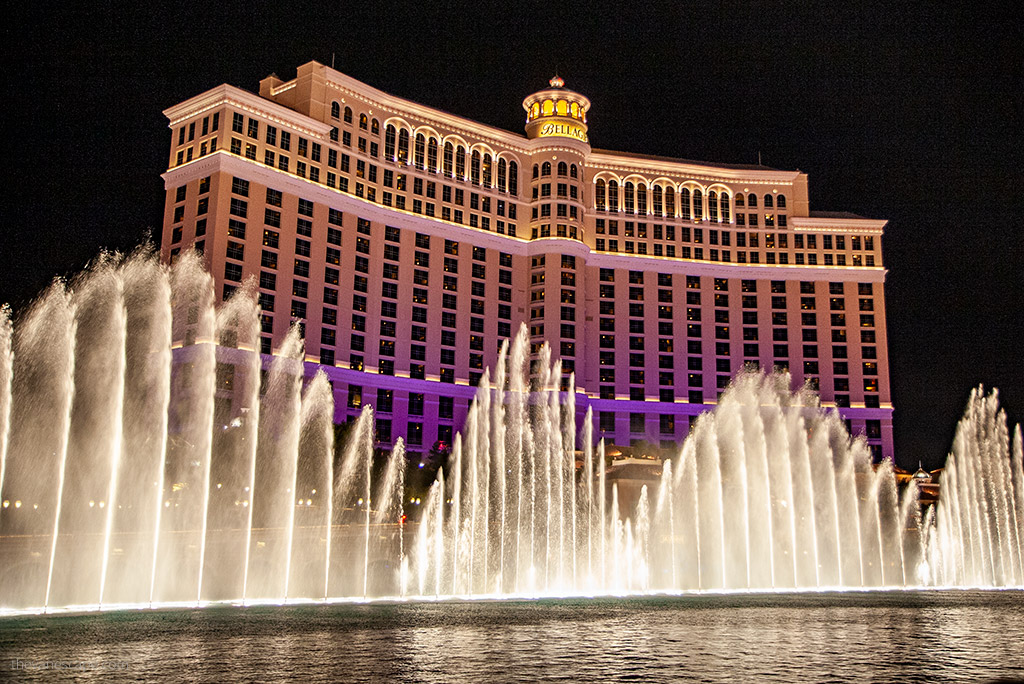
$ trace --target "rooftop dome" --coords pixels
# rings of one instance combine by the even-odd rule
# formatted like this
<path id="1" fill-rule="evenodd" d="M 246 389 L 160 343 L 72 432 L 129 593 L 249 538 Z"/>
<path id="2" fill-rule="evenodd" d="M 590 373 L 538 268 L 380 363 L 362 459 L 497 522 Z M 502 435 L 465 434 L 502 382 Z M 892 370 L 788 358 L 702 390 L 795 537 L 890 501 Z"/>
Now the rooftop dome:
<path id="1" fill-rule="evenodd" d="M 547 137 L 560 137 L 571 138 L 584 143 L 588 143 L 587 128 L 587 113 L 591 103 L 585 96 L 565 88 L 565 81 L 556 74 L 549 82 L 548 88 L 532 94 L 523 100 L 523 107 L 526 111 L 526 130 L 528 138 Z"/>

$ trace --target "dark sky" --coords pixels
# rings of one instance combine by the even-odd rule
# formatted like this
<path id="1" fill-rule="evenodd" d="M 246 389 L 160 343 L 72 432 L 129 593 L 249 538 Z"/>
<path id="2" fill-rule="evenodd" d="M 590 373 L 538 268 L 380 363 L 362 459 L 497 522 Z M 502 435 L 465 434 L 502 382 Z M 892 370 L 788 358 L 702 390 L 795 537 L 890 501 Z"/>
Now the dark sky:
<path id="1" fill-rule="evenodd" d="M 556 68 L 570 87 L 591 98 L 590 135 L 594 147 L 722 162 L 765 164 L 809 173 L 812 210 L 848 211 L 889 221 L 884 240 L 891 367 L 898 462 L 939 465 L 949 447 L 956 422 L 973 385 L 997 386 L 1014 423 L 1024 416 L 1024 278 L 1024 176 L 1022 169 L 1024 22 L 1014 3 L 757 2 L 752 0 L 694 3 L 478 3 L 468 8 L 449 3 L 321 2 L 302 8 L 269 8 L 270 3 L 86 3 L 90 8 L 58 12 L 52 3 L 20 3 L 5 23 L 7 100 L 3 115 L 8 194 L 1 213 L 0 298 L 20 310 L 54 275 L 75 273 L 103 248 L 126 250 L 159 231 L 169 133 L 162 109 L 224 82 L 255 91 L 261 78 L 273 72 L 290 79 L 298 65 L 315 58 L 387 92 L 512 131 L 522 132 L 521 98 L 544 86 Z"/>

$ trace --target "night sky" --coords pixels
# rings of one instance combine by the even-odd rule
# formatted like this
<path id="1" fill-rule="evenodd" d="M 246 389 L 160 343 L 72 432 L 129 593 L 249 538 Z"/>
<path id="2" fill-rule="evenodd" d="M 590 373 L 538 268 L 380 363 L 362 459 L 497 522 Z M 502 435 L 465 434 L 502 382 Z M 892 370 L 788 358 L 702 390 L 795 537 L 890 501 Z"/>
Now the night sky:
<path id="1" fill-rule="evenodd" d="M 0 252 L 0 298 L 20 311 L 56 275 L 73 275 L 103 248 L 127 250 L 159 232 L 170 134 L 161 110 L 224 82 L 252 91 L 272 71 L 289 80 L 302 62 L 318 60 L 386 92 L 511 131 L 523 132 L 522 98 L 543 87 L 556 69 L 569 87 L 591 98 L 590 135 L 593 147 L 717 162 L 756 163 L 808 172 L 812 211 L 844 211 L 890 220 L 883 240 L 897 460 L 903 466 L 942 464 L 970 389 L 979 383 L 998 387 L 1013 423 L 1024 417 L 1024 252 L 1022 146 L 1024 99 L 1024 21 L 1017 10 L 974 3 L 914 3 L 794 3 L 733 1 L 627 4 L 613 8 L 597 3 L 479 3 L 467 9 L 453 4 L 315 3 L 304 9 L 265 8 L 269 3 L 87 3 L 96 7 L 60 13 L 50 3 L 20 3 L 3 30 L 8 62 L 4 132 L 8 193 L 0 218 L 4 238 Z"/>

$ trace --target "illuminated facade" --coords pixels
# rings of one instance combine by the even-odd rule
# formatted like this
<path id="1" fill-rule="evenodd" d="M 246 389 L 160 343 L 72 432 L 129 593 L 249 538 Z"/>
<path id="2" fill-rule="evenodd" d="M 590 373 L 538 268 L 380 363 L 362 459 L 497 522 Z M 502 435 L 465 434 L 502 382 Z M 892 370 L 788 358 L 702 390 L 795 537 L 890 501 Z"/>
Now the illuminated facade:
<path id="1" fill-rule="evenodd" d="M 425 452 L 460 428 L 482 370 L 495 365 L 501 344 L 526 323 L 536 350 L 547 339 L 566 373 L 575 372 L 579 417 L 592 406 L 598 435 L 621 445 L 645 440 L 666 446 L 683 440 L 695 415 L 710 408 L 735 372 L 748 364 L 789 368 L 795 385 L 807 381 L 819 389 L 823 405 L 837 407 L 855 433 L 865 433 L 876 458 L 893 456 L 881 240 L 886 221 L 809 211 L 807 174 L 755 166 L 703 163 L 592 149 L 586 121 L 591 102 L 553 78 L 550 87 L 525 98 L 526 135 L 510 133 L 389 95 L 312 61 L 287 82 L 273 75 L 261 81 L 258 95 L 224 84 L 166 110 L 172 133 L 161 253 L 168 262 L 193 245 L 202 251 L 222 297 L 251 275 L 257 280 L 263 312 L 262 352 L 278 348 L 293 321 L 304 322 L 308 371 L 324 367 L 334 385 L 338 422 L 354 415 L 365 402 L 376 407 L 381 445 L 405 436 L 412 452 Z"/>

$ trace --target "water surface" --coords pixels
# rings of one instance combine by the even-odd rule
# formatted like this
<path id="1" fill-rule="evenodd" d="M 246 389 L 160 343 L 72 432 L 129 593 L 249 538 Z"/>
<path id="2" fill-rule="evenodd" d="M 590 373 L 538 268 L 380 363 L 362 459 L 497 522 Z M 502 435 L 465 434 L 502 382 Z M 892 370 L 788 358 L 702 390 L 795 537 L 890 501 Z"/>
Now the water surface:
<path id="1" fill-rule="evenodd" d="M 145 680 L 167 677 L 197 681 L 252 680 L 445 682 L 456 681 L 806 681 L 859 682 L 991 681 L 1024 678 L 1024 595 L 1019 591 L 931 591 L 761 595 L 742 594 L 486 602 L 482 601 L 235 607 L 0 618 L 0 680 L 51 681 L 53 662 L 76 681 Z"/>

